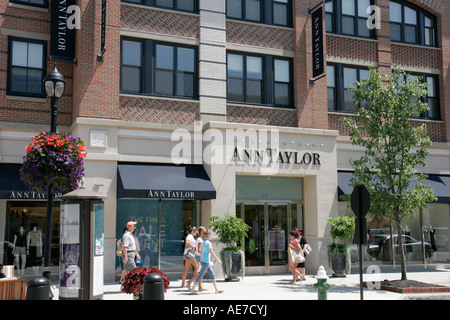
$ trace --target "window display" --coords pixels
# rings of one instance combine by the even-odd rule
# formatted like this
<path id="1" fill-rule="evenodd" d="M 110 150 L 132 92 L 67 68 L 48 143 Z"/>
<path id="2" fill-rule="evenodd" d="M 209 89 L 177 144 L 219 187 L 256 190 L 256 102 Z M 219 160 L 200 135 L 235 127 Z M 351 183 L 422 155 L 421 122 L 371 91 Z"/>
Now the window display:
<path id="1" fill-rule="evenodd" d="M 13 265 L 15 269 L 15 275 L 19 276 L 41 274 L 42 270 L 44 249 L 44 245 L 47 238 L 46 229 L 46 201 L 11 201 L 1 200 L 0 205 L 4 214 L 0 214 L 0 234 L 3 245 L 0 248 L 0 263 L 4 265 Z M 59 203 L 55 203 L 53 215 L 53 229 L 51 257 L 51 265 L 58 266 L 59 244 Z"/>

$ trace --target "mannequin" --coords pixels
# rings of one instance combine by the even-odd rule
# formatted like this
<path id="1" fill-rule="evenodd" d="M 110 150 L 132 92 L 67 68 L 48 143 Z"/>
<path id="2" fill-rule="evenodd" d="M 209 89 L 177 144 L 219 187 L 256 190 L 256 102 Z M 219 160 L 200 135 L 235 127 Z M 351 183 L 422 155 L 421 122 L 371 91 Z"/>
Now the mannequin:
<path id="1" fill-rule="evenodd" d="M 27 238 L 27 247 L 29 254 L 30 261 L 30 265 L 32 265 L 34 273 L 38 275 L 39 269 L 39 259 L 42 255 L 42 234 L 40 230 L 39 231 L 35 225 L 32 230 L 28 233 Z"/>
<path id="2" fill-rule="evenodd" d="M 24 230 L 23 226 L 20 226 L 18 231 L 16 232 L 14 236 L 13 247 L 13 253 L 15 257 L 15 261 L 19 276 L 20 275 L 24 275 L 25 268 L 26 264 L 26 245 L 27 237 Z M 19 259 L 20 257 L 21 259 L 22 264 L 20 266 Z"/>

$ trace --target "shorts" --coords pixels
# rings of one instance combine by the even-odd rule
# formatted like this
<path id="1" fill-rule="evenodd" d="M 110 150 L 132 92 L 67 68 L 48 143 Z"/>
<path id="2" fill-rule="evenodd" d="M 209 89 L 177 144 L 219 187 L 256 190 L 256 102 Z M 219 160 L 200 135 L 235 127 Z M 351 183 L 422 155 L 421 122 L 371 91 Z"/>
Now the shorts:
<path id="1" fill-rule="evenodd" d="M 135 268 L 136 268 L 135 260 L 136 254 L 136 252 L 127 252 L 127 255 L 128 261 L 126 264 L 124 261 L 123 265 L 123 269 L 128 272 Z"/>
<path id="2" fill-rule="evenodd" d="M 26 248 L 24 247 L 15 246 L 13 252 L 14 255 L 26 255 Z"/>

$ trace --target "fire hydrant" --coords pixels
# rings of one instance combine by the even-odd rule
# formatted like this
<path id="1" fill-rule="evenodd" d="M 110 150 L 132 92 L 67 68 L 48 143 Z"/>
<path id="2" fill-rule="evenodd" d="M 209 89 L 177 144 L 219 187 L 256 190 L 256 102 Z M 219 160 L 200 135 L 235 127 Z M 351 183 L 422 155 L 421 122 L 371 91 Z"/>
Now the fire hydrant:
<path id="1" fill-rule="evenodd" d="M 329 278 L 326 274 L 326 272 L 323 266 L 321 265 L 315 277 L 317 279 L 317 283 L 315 285 L 314 283 L 314 288 L 318 289 L 318 300 L 327 300 L 327 291 L 333 286 L 327 283 L 327 279 Z"/>

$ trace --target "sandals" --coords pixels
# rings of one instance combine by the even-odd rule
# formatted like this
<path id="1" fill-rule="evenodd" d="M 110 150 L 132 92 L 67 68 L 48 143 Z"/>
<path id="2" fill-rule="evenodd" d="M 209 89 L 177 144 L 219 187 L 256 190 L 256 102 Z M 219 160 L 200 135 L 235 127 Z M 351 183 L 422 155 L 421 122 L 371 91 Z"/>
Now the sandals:
<path id="1" fill-rule="evenodd" d="M 215 294 L 219 294 L 224 292 L 224 290 L 217 290 L 216 289 Z"/>

